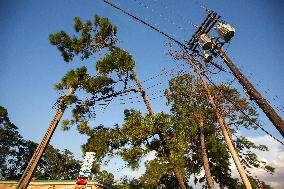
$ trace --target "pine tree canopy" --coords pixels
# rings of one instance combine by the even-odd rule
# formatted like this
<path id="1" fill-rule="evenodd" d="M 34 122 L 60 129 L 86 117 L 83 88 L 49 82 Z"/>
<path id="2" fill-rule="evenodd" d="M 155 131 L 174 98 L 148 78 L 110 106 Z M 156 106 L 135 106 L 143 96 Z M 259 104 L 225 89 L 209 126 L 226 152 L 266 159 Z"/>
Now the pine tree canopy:
<path id="1" fill-rule="evenodd" d="M 116 26 L 114 26 L 109 22 L 108 18 L 101 18 L 95 15 L 92 23 L 89 19 L 84 24 L 79 17 L 74 18 L 74 29 L 77 35 L 71 36 L 66 33 L 67 32 L 61 31 L 54 34 L 50 34 L 49 39 L 51 43 L 56 46 L 61 53 L 65 61 L 68 62 L 72 61 L 74 57 L 78 55 L 83 60 L 88 58 L 95 53 L 99 52 L 104 48 L 111 48 L 116 42 L 116 34 L 117 30 Z"/>
<path id="2" fill-rule="evenodd" d="M 73 37 L 72 37 L 63 31 L 50 35 L 49 38 L 51 44 L 56 46 L 61 53 L 65 61 L 68 62 L 72 61 L 78 55 L 82 60 L 92 58 L 97 58 L 97 53 L 100 57 L 95 64 L 97 74 L 93 75 L 89 74 L 86 66 L 76 68 L 69 71 L 63 77 L 60 82 L 55 85 L 55 90 L 67 90 L 71 88 L 81 90 L 88 96 L 88 100 L 81 100 L 78 95 L 72 95 L 64 97 L 64 101 L 66 105 L 72 105 L 72 119 L 67 119 L 62 121 L 62 126 L 64 130 L 68 130 L 72 125 L 76 125 L 80 133 L 91 134 L 92 132 L 88 124 L 88 120 L 91 118 L 95 118 L 94 108 L 97 102 L 114 97 L 119 93 L 123 93 L 126 88 L 128 83 L 131 78 L 131 72 L 135 66 L 135 62 L 130 54 L 121 48 L 115 46 L 117 40 L 116 35 L 117 30 L 116 26 L 112 25 L 107 18 L 102 18 L 96 15 L 93 21 L 87 20 L 84 24 L 77 16 L 74 20 L 74 27 L 75 33 Z"/>

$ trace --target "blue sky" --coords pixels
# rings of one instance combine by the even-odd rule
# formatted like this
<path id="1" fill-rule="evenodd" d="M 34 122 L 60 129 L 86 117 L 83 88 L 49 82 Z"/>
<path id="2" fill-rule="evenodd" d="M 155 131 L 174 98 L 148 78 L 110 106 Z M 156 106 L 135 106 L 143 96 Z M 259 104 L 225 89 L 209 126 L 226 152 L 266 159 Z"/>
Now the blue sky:
<path id="1" fill-rule="evenodd" d="M 136 70 L 140 79 L 143 80 L 160 73 L 163 68 L 170 69 L 176 67 L 176 63 L 166 54 L 168 49 L 164 44 L 169 41 L 158 33 L 148 28 L 105 4 L 101 0 L 85 1 L 64 0 L 60 1 L 31 1 L 1 0 L 0 5 L 0 19 L 1 29 L 0 42 L 1 46 L 0 55 L 0 104 L 8 109 L 11 119 L 18 127 L 24 138 L 39 142 L 56 111 L 51 107 L 60 95 L 53 89 L 53 85 L 70 69 L 78 66 L 87 65 L 90 70 L 94 70 L 95 58 L 83 63 L 78 60 L 66 65 L 57 49 L 48 43 L 48 34 L 63 30 L 72 33 L 73 17 L 79 17 L 83 20 L 90 19 L 96 14 L 103 17 L 109 17 L 112 23 L 118 27 L 119 45 L 129 51 L 137 62 Z M 147 0 L 142 1 L 148 8 L 139 5 L 140 0 L 117 1 L 121 7 L 128 8 L 131 12 L 157 26 L 162 30 L 181 41 L 189 39 L 195 29 L 188 23 L 190 21 L 197 25 L 202 21 L 206 13 L 198 5 L 203 2 L 208 8 L 216 11 L 228 22 L 236 28 L 236 35 L 233 39 L 228 50 L 228 54 L 250 79 L 256 87 L 273 105 L 278 106 L 284 105 L 284 77 L 283 50 L 284 38 L 283 1 L 270 1 L 264 0 L 256 1 L 239 1 L 213 0 L 209 1 L 187 0 L 166 1 L 158 0 L 153 1 Z M 80 159 L 82 154 L 80 146 L 86 141 L 86 137 L 79 135 L 75 129 L 68 132 L 62 132 L 58 127 L 50 143 L 59 149 L 68 148 Z M 146 112 L 144 105 L 139 103 L 121 105 L 117 99 L 103 112 L 97 112 L 97 117 L 93 124 L 103 124 L 111 126 L 117 123 L 122 123 L 123 117 L 123 109 L 133 107 Z M 167 77 L 161 77 L 143 84 L 146 88 L 160 82 L 164 83 L 147 91 L 149 94 L 157 92 L 166 87 Z M 277 131 L 260 110 L 260 118 L 267 130 L 277 137 L 281 138 Z M 154 111 L 157 112 L 168 109 L 163 98 L 159 98 L 151 101 Z M 221 74 L 213 77 L 218 82 L 234 78 L 226 74 Z M 247 131 L 244 135 L 254 137 L 264 135 L 261 131 Z M 63 117 L 67 117 L 71 114 L 67 111 Z M 279 111 L 280 116 L 284 117 L 284 112 Z M 240 88 L 236 81 L 233 86 Z M 183 28 L 178 30 L 177 25 Z M 187 67 L 183 69 L 191 70 Z"/>

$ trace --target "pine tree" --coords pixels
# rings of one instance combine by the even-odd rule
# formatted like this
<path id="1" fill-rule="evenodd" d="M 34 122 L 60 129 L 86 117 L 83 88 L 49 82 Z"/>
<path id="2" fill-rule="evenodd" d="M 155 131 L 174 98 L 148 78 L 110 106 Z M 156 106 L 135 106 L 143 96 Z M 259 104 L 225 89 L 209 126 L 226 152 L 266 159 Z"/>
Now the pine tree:
<path id="1" fill-rule="evenodd" d="M 218 127 L 218 123 L 214 111 L 207 99 L 206 93 L 200 80 L 198 80 L 192 75 L 185 74 L 175 77 L 169 81 L 169 88 L 166 92 L 168 102 L 172 107 L 172 112 L 180 121 L 191 120 L 192 124 L 185 124 L 191 143 L 191 147 L 188 148 L 192 163 L 199 166 L 198 167 L 204 166 L 200 159 L 202 159 L 201 142 L 196 136 L 200 135 L 201 131 L 199 127 L 200 118 L 203 118 L 204 122 L 204 129 L 205 145 L 207 152 L 211 174 L 215 182 L 230 188 L 244 187 L 238 180 L 231 177 L 230 162 L 230 156 L 220 130 Z M 241 128 L 248 129 L 257 129 L 251 120 L 249 120 L 238 111 L 226 98 L 222 97 L 224 93 L 231 98 L 229 100 L 233 102 L 254 120 L 257 120 L 257 115 L 254 109 L 248 103 L 245 98 L 241 98 L 236 89 L 232 89 L 223 85 L 217 85 L 217 89 L 214 85 L 208 85 L 209 89 L 214 98 L 216 103 L 221 110 L 223 115 L 226 119 L 228 124 L 228 129 L 231 134 L 241 159 L 241 161 L 246 169 L 247 170 L 254 167 L 263 169 L 270 173 L 274 173 L 274 169 L 264 162 L 259 160 L 256 154 L 251 151 L 255 150 L 266 151 L 269 149 L 264 145 L 257 145 L 245 138 L 236 134 L 237 130 Z M 189 174 L 196 174 L 190 169 L 186 168 Z M 203 182 L 205 177 L 202 177 L 199 181 Z"/>
<path id="2" fill-rule="evenodd" d="M 146 94 L 141 85 L 134 70 L 135 62 L 132 58 L 131 55 L 121 48 L 115 46 L 115 40 L 107 38 L 109 40 L 100 40 L 100 42 L 108 41 L 107 45 L 103 44 L 95 47 L 108 47 L 107 52 L 104 57 L 101 58 L 95 63 L 98 74 L 93 78 L 86 73 L 87 69 L 83 67 L 76 70 L 72 70 L 65 75 L 61 82 L 56 85 L 56 89 L 61 90 L 70 88 L 81 89 L 92 96 L 92 100 L 86 100 L 80 105 L 76 105 L 72 110 L 72 118 L 62 122 L 63 128 L 68 129 L 71 125 L 76 125 L 80 133 L 84 133 L 91 136 L 95 135 L 94 129 L 91 129 L 88 123 L 89 119 L 94 117 L 92 114 L 92 108 L 94 108 L 96 101 L 109 99 L 115 97 L 119 94 L 127 92 L 140 92 L 144 100 L 146 106 L 150 114 L 154 113 L 146 98 Z M 72 61 L 75 56 L 80 56 L 82 60 L 90 58 L 95 48 L 93 48 L 92 40 L 89 33 L 91 31 L 92 24 L 88 20 L 84 25 L 76 17 L 74 27 L 77 33 L 81 31 L 81 38 L 71 37 L 64 32 L 57 33 L 50 36 L 50 40 L 52 44 L 56 45 L 61 52 L 66 62 Z M 78 97 L 74 95 L 63 98 L 66 103 L 71 104 L 80 101 Z M 131 80 L 135 81 L 139 89 L 128 89 L 127 85 Z M 99 157 L 107 151 L 107 147 L 106 143 L 102 143 L 102 146 L 98 148 L 103 150 L 97 156 Z M 184 185 L 178 170 L 174 168 L 176 175 L 179 175 L 179 181 Z M 105 129 L 100 129 L 99 132 L 106 133 Z M 111 30 L 116 32 L 116 28 L 109 27 L 113 29 Z M 95 23 L 100 19 L 96 18 Z M 86 48 L 82 48 L 83 45 Z M 96 150 L 94 149 L 89 149 L 90 150 Z"/>

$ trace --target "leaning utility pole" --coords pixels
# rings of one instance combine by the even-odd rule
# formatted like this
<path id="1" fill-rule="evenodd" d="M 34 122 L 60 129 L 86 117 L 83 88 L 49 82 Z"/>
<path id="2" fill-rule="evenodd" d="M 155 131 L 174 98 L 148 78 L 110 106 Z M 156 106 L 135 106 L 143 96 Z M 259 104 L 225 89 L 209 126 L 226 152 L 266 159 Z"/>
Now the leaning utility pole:
<path id="1" fill-rule="evenodd" d="M 222 49 L 223 45 L 229 42 L 234 35 L 235 29 L 231 26 L 223 21 L 220 21 L 220 16 L 218 16 L 216 12 L 210 10 L 206 18 L 203 22 L 198 28 L 196 32 L 192 37 L 188 43 L 188 46 L 194 56 L 200 57 L 206 61 L 216 66 L 216 63 L 212 62 L 213 58 L 220 56 L 226 64 L 230 69 L 233 74 L 238 80 L 240 84 L 244 87 L 250 96 L 258 105 L 263 111 L 284 138 L 284 122 L 282 119 L 272 107 L 268 102 L 254 87 L 244 75 L 240 71 L 233 63 L 231 60 Z M 209 33 L 213 27 L 216 31 L 218 33 L 219 37 L 210 38 Z M 216 22 L 218 24 L 215 28 Z"/>
<path id="2" fill-rule="evenodd" d="M 246 89 L 248 94 L 252 97 L 270 120 L 275 126 L 277 130 L 281 133 L 282 136 L 284 136 L 284 122 L 282 119 L 271 106 L 254 87 L 248 80 L 233 63 L 229 57 L 220 49 L 217 50 L 217 51 L 221 58 L 223 59 L 234 75 L 239 81 Z"/>
<path id="3" fill-rule="evenodd" d="M 17 186 L 17 189 L 26 189 L 28 186 L 39 161 L 43 154 L 59 122 L 67 106 L 64 103 L 63 97 L 59 102 L 59 106 L 54 117 L 51 122 L 42 140 L 38 146 L 29 162 L 29 163 L 24 172 Z M 75 90 L 74 88 L 71 88 L 66 96 L 69 96 L 73 94 Z"/>

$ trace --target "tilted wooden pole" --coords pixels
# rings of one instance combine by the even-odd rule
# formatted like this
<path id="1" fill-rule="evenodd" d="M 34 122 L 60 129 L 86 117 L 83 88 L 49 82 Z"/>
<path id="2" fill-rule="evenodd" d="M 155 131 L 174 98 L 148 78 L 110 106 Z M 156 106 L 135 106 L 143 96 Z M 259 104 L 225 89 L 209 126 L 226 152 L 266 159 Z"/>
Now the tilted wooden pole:
<path id="1" fill-rule="evenodd" d="M 220 49 L 216 49 L 217 52 L 227 65 L 243 87 L 245 88 L 248 93 L 252 98 L 264 112 L 266 115 L 274 125 L 279 132 L 284 138 L 284 122 L 282 119 L 266 100 L 254 87 L 249 81 L 240 71 L 233 63 L 229 57 Z"/>
<path id="2" fill-rule="evenodd" d="M 25 189 L 27 188 L 29 184 L 33 174 L 36 169 L 37 165 L 45 150 L 50 141 L 51 138 L 66 108 L 66 106 L 63 101 L 63 99 L 61 99 L 60 103 L 55 115 L 50 124 L 42 140 L 38 146 L 37 147 L 32 157 L 29 162 L 29 163 L 24 172 L 19 182 L 18 181 L 17 189 Z M 71 88 L 66 96 L 69 96 L 73 94 L 75 90 L 74 88 Z"/>
<path id="3" fill-rule="evenodd" d="M 235 149 L 233 145 L 233 141 L 232 141 L 226 128 L 226 124 L 227 125 L 214 101 L 205 79 L 198 67 L 193 63 L 193 60 L 187 59 L 187 62 L 192 66 L 195 71 L 199 76 L 201 80 L 208 97 L 210 103 L 214 111 L 218 121 L 220 125 L 221 130 L 228 148 L 231 154 L 236 166 L 242 180 L 244 184 L 246 189 L 252 189 L 251 185 L 249 181 L 245 171 L 242 165 L 241 164 L 238 154 Z"/>

